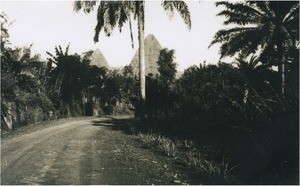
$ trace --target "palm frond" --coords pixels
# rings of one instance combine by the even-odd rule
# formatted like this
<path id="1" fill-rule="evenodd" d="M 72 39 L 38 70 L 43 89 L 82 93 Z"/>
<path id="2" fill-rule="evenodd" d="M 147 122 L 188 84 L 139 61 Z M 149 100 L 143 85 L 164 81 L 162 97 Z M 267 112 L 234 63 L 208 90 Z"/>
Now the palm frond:
<path id="1" fill-rule="evenodd" d="M 105 11 L 106 11 L 107 6 L 106 2 L 102 1 L 101 1 L 97 11 L 97 23 L 95 29 L 94 42 L 98 42 L 99 40 L 99 34 L 102 29 L 104 25 L 104 19 L 103 19 Z"/>
<path id="2" fill-rule="evenodd" d="M 99 41 L 99 34 L 102 30 L 103 29 L 105 34 L 109 37 L 112 34 L 115 27 L 118 27 L 121 33 L 121 29 L 126 22 L 128 21 L 130 22 L 130 26 L 131 28 L 131 24 L 130 15 L 134 13 L 134 9 L 132 8 L 134 4 L 130 1 L 101 1 L 97 12 L 97 24 L 95 28 L 95 32 L 94 41 L 97 42 Z M 132 38 L 132 42 L 133 44 L 133 40 Z"/>
<path id="3" fill-rule="evenodd" d="M 290 10 L 287 14 L 283 19 L 283 27 L 285 28 L 284 32 L 286 36 L 288 36 L 293 43 L 293 45 L 296 45 L 296 41 L 299 41 L 299 2 L 295 2 L 295 4 L 291 6 Z"/>
<path id="4" fill-rule="evenodd" d="M 63 55 L 68 56 L 69 46 L 70 48 L 70 42 L 66 48 L 65 53 L 65 54 Z"/>
<path id="5" fill-rule="evenodd" d="M 260 62 L 259 58 L 254 54 L 253 53 L 249 60 L 245 60 L 245 56 L 241 55 L 240 54 L 238 58 L 235 58 L 235 60 L 234 64 L 236 64 L 241 71 L 245 74 L 247 75 L 248 74 L 253 74 L 253 72 L 258 66 Z"/>
<path id="6" fill-rule="evenodd" d="M 95 1 L 87 1 L 75 0 L 73 6 L 74 11 L 77 12 L 81 10 L 82 8 L 85 13 L 90 13 L 90 11 L 92 11 L 97 2 L 98 1 L 93 0 Z"/>
<path id="7" fill-rule="evenodd" d="M 254 30 L 257 28 L 255 27 L 237 27 L 233 28 L 227 29 L 222 29 L 217 32 L 214 37 L 214 39 L 209 46 L 210 47 L 215 44 L 217 43 L 221 43 L 229 41 L 229 40 L 237 34 L 243 32 L 245 32 L 250 30 Z"/>
<path id="8" fill-rule="evenodd" d="M 246 29 L 241 30 L 243 31 L 237 31 L 233 32 L 226 36 L 226 40 L 223 40 L 221 47 L 220 51 L 221 55 L 221 59 L 222 58 L 226 56 L 232 56 L 236 53 L 240 52 L 243 54 L 247 56 L 252 53 L 256 52 L 259 46 L 260 46 L 264 43 L 266 39 L 266 35 L 268 32 L 268 27 L 264 25 L 263 26 L 259 26 L 254 28 Z"/>
<path id="9" fill-rule="evenodd" d="M 174 14 L 174 10 L 176 10 L 178 11 L 180 15 L 183 19 L 189 30 L 190 28 L 191 30 L 191 18 L 189 10 L 187 5 L 184 1 L 178 0 L 180 1 L 169 1 L 163 0 L 161 4 L 167 13 L 171 16 Z"/>
<path id="10" fill-rule="evenodd" d="M 110 23 L 114 20 L 111 20 L 111 13 L 110 15 L 111 9 L 110 9 L 108 4 L 108 7 L 108 8 L 104 10 L 103 19 L 104 23 L 104 27 L 103 27 L 105 35 L 109 37 L 112 33 L 113 29 L 113 25 Z"/>
<path id="11" fill-rule="evenodd" d="M 238 3 L 232 3 L 225 1 L 220 1 L 222 2 L 217 2 L 216 5 L 217 7 L 222 5 L 223 6 L 229 11 L 237 14 L 244 15 L 249 17 L 253 17 L 260 18 L 264 17 L 264 14 L 257 9 L 254 8 L 254 7 L 247 5 L 249 4 L 242 3 L 236 2 Z"/>
<path id="12" fill-rule="evenodd" d="M 54 55 L 47 51 L 46 52 L 49 56 L 53 58 L 54 56 Z"/>
<path id="13" fill-rule="evenodd" d="M 127 16 L 131 14 L 127 14 L 124 8 L 120 8 L 119 12 L 118 25 L 120 33 L 122 30 L 122 28 L 125 22 L 126 23 L 130 18 Z"/>
<path id="14" fill-rule="evenodd" d="M 174 15 L 173 3 L 170 1 L 162 1 L 161 4 L 162 8 L 163 7 L 170 19 L 172 19 Z"/>
<path id="15" fill-rule="evenodd" d="M 134 44 L 133 33 L 132 27 L 131 18 L 129 18 L 129 22 L 130 34 L 131 40 L 132 48 L 134 48 Z"/>
<path id="16" fill-rule="evenodd" d="M 135 6 L 136 2 L 130 1 L 128 2 L 126 2 L 126 5 L 125 3 L 123 8 L 125 15 L 126 13 L 126 18 L 129 22 L 130 36 L 131 40 L 132 48 L 134 48 L 134 44 L 133 33 L 132 27 L 131 14 L 133 14 L 135 18 L 136 13 Z"/>
<path id="17" fill-rule="evenodd" d="M 270 9 L 269 2 L 270 1 L 246 1 L 246 5 L 247 4 L 253 7 L 261 12 L 266 16 L 264 17 L 268 17 L 270 18 L 274 16 L 274 12 Z"/>
<path id="18" fill-rule="evenodd" d="M 289 21 L 298 17 L 299 17 L 299 2 L 295 2 L 295 4 L 293 4 L 286 14 L 286 15 L 283 19 L 284 24 L 285 22 L 289 22 Z"/>
<path id="19" fill-rule="evenodd" d="M 224 22 L 225 25 L 234 24 L 246 25 L 247 24 L 256 24 L 258 19 L 262 18 L 258 16 L 254 14 L 255 15 L 250 16 L 246 14 L 242 14 L 234 12 L 228 10 L 224 10 L 217 14 L 217 16 L 224 16 L 228 19 Z"/>

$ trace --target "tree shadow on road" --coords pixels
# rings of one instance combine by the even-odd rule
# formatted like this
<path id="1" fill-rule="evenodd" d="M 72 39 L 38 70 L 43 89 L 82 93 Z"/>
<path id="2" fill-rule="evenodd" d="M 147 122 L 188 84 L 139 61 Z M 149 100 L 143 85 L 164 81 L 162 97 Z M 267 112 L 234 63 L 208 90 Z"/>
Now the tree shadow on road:
<path id="1" fill-rule="evenodd" d="M 108 118 L 100 119 L 96 119 L 92 121 L 92 125 L 95 126 L 105 127 L 110 129 L 113 130 L 120 131 L 124 133 L 129 135 L 134 133 L 133 127 L 134 123 L 134 119 L 130 117 L 123 118 L 111 117 L 106 117 Z"/>

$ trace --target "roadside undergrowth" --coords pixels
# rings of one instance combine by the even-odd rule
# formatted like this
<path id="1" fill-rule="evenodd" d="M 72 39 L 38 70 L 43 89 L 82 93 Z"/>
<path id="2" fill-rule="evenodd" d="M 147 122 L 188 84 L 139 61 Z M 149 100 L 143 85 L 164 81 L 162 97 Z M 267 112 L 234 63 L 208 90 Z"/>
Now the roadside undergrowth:
<path id="1" fill-rule="evenodd" d="M 141 141 L 143 141 L 146 146 L 158 149 L 159 150 L 165 154 L 165 155 L 170 156 L 176 159 L 176 155 L 177 149 L 175 143 L 169 139 L 160 135 L 150 134 L 145 134 L 139 133 L 138 136 Z"/>
<path id="2" fill-rule="evenodd" d="M 172 158 L 177 161 L 186 165 L 189 169 L 193 169 L 195 171 L 200 175 L 206 176 L 208 183 L 212 182 L 213 183 L 228 184 L 235 183 L 234 177 L 231 173 L 238 165 L 230 166 L 228 158 L 224 154 L 222 162 L 219 163 L 212 160 L 208 160 L 206 155 L 197 148 L 194 145 L 193 141 L 187 140 L 179 140 L 173 141 L 170 139 L 161 135 L 155 134 L 148 134 L 138 133 L 138 138 L 143 142 L 146 147 L 157 150 L 161 152 L 165 155 Z"/>

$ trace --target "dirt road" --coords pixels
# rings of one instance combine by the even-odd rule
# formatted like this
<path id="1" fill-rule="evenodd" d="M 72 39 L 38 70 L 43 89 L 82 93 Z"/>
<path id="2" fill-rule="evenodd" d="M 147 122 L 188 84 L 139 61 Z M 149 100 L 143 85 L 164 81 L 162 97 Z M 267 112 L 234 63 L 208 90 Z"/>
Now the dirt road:
<path id="1" fill-rule="evenodd" d="M 84 184 L 86 185 L 95 184 L 183 184 L 188 182 L 182 170 L 177 168 L 170 159 L 143 147 L 135 135 L 127 135 L 122 130 L 118 130 L 122 127 L 122 120 L 110 118 L 96 118 L 72 122 L 54 126 L 46 126 L 39 130 L 10 137 L 1 140 L 1 184 L 56 184 L 65 185 Z"/>

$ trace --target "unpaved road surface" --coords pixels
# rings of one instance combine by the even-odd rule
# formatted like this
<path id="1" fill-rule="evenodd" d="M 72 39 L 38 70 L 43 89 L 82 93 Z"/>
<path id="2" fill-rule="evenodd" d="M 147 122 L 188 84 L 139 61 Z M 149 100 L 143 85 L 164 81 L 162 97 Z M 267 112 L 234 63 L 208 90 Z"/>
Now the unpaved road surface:
<path id="1" fill-rule="evenodd" d="M 68 185 L 83 184 L 87 185 L 94 184 L 180 184 L 188 183 L 188 179 L 184 171 L 177 167 L 171 159 L 143 147 L 135 135 L 128 135 L 121 130 L 122 120 L 111 118 L 95 118 L 72 122 L 54 126 L 46 126 L 36 131 L 27 132 L 1 139 L 1 184 L 53 184 Z"/>

